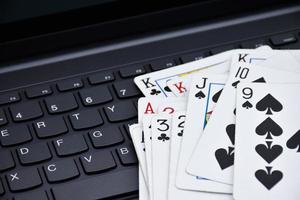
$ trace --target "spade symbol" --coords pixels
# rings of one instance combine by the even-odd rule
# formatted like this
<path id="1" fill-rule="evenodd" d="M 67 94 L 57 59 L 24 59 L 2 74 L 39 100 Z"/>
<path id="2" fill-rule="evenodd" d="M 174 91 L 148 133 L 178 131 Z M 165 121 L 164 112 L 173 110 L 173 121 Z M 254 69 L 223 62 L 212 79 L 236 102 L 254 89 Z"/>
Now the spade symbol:
<path id="1" fill-rule="evenodd" d="M 275 170 L 272 172 L 271 173 L 272 167 L 266 167 L 267 171 L 266 171 L 262 169 L 256 171 L 255 173 L 255 177 L 269 190 L 270 190 L 282 179 L 283 175 L 281 171 Z"/>
<path id="2" fill-rule="evenodd" d="M 236 115 L 236 107 L 233 111 L 233 114 Z"/>
<path id="3" fill-rule="evenodd" d="M 165 142 L 165 141 L 170 139 L 166 134 L 162 133 L 158 138 L 158 140 L 160 140 L 164 142 Z"/>
<path id="4" fill-rule="evenodd" d="M 241 81 L 234 81 L 236 82 L 232 83 L 232 86 L 236 88 L 237 86 L 240 82 Z"/>
<path id="5" fill-rule="evenodd" d="M 217 103 L 218 100 L 221 94 L 223 89 L 221 89 L 221 90 L 214 94 L 214 96 L 212 98 L 213 102 L 216 103 Z"/>
<path id="6" fill-rule="evenodd" d="M 215 156 L 218 162 L 221 169 L 223 170 L 233 165 L 234 163 L 234 148 L 232 147 L 228 147 L 228 151 L 225 149 L 221 148 L 217 150 L 216 149 Z"/>
<path id="7" fill-rule="evenodd" d="M 272 146 L 271 147 L 272 143 L 271 141 L 267 141 L 267 146 L 263 144 L 261 144 L 257 145 L 255 149 L 258 154 L 267 162 L 270 164 L 272 162 L 282 153 L 283 149 L 281 146 L 277 145 Z"/>
<path id="8" fill-rule="evenodd" d="M 199 92 L 195 94 L 195 96 L 196 98 L 201 99 L 205 97 L 205 94 L 200 90 Z"/>
<path id="9" fill-rule="evenodd" d="M 171 89 L 167 86 L 165 86 L 164 89 L 166 92 L 171 92 Z"/>
<path id="10" fill-rule="evenodd" d="M 289 149 L 297 149 L 297 152 L 300 153 L 300 130 L 298 130 L 287 142 L 286 144 Z"/>
<path id="11" fill-rule="evenodd" d="M 256 109 L 260 111 L 264 111 L 267 110 L 266 114 L 268 115 L 272 115 L 272 111 L 274 112 L 278 112 L 282 110 L 283 108 L 282 104 L 270 94 L 267 94 L 266 96 L 259 101 L 256 105 Z"/>
<path id="12" fill-rule="evenodd" d="M 235 143 L 235 124 L 229 124 L 226 128 L 227 135 L 228 135 L 230 139 L 232 144 L 234 145 Z"/>
<path id="13" fill-rule="evenodd" d="M 161 91 L 154 89 L 152 89 L 150 93 L 152 95 L 157 95 L 161 93 Z"/>
<path id="14" fill-rule="evenodd" d="M 258 135 L 262 136 L 267 134 L 266 139 L 272 139 L 272 135 L 275 136 L 279 136 L 281 135 L 283 131 L 281 127 L 269 117 L 267 119 L 262 122 L 262 123 L 257 126 L 255 130 Z"/>
<path id="15" fill-rule="evenodd" d="M 248 101 L 247 101 L 243 103 L 242 106 L 244 108 L 248 109 L 253 107 L 253 105 Z"/>
<path id="16" fill-rule="evenodd" d="M 265 79 L 262 77 L 258 79 L 253 81 L 253 83 L 266 83 Z"/>

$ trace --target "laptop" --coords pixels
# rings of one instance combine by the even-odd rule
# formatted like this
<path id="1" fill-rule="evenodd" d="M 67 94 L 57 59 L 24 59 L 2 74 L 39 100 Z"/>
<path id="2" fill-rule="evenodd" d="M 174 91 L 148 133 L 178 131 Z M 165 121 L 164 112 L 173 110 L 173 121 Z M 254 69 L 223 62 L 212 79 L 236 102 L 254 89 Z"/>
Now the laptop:
<path id="1" fill-rule="evenodd" d="M 2 0 L 0 4 L 0 153 L 0 200 L 84 200 L 107 199 L 138 199 L 138 162 L 127 127 L 137 121 L 137 99 L 143 95 L 134 84 L 133 78 L 139 75 L 168 68 L 220 53 L 235 48 L 255 48 L 262 45 L 268 45 L 275 49 L 300 49 L 300 3 L 296 1 L 278 0 L 257 0 L 247 1 L 219 0 L 155 1 L 141 2 L 113 0 L 75 0 L 67 2 L 48 0 L 40 1 L 32 0 L 22 1 Z"/>

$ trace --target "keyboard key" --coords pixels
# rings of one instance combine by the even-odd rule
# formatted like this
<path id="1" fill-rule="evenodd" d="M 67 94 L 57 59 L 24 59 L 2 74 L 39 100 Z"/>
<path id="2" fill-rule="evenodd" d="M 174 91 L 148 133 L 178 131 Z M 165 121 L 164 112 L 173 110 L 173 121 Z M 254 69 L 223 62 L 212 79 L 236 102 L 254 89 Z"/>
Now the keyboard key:
<path id="1" fill-rule="evenodd" d="M 83 87 L 83 83 L 82 83 L 81 79 L 77 78 L 78 79 L 73 79 L 64 81 L 57 83 L 57 87 L 59 91 L 64 92 L 62 91 L 67 91 L 75 89 L 81 88 Z"/>
<path id="2" fill-rule="evenodd" d="M 214 48 L 211 50 L 211 54 L 214 55 L 224 52 L 230 50 L 235 49 L 235 46 L 233 45 L 226 45 L 228 46 L 223 46 Z"/>
<path id="3" fill-rule="evenodd" d="M 17 122 L 33 119 L 37 118 L 43 115 L 43 113 L 40 106 L 38 102 L 28 102 L 20 104 L 19 104 L 9 107 L 13 120 Z"/>
<path id="4" fill-rule="evenodd" d="M 74 135 L 72 135 L 67 137 L 56 139 L 58 140 L 53 141 L 54 146 L 58 155 L 61 156 L 67 156 L 76 154 L 87 150 L 88 148 L 88 147 L 82 135 L 78 134 Z"/>
<path id="5" fill-rule="evenodd" d="M 74 94 L 62 94 L 64 95 L 60 95 L 51 97 L 45 99 L 46 106 L 49 112 L 49 113 L 53 114 L 60 113 L 76 109 L 78 106 L 78 105 L 73 95 Z"/>
<path id="6" fill-rule="evenodd" d="M 6 116 L 3 110 L 0 110 L 0 126 L 6 125 L 8 121 L 7 120 Z"/>
<path id="7" fill-rule="evenodd" d="M 193 53 L 182 55 L 180 58 L 182 62 L 182 63 L 186 63 L 202 59 L 210 55 L 209 54 L 208 52 L 193 52 Z"/>
<path id="8" fill-rule="evenodd" d="M 297 39 L 294 34 L 289 33 L 287 34 L 283 34 L 271 37 L 270 39 L 271 43 L 275 46 L 279 46 L 288 44 L 297 42 Z"/>
<path id="9" fill-rule="evenodd" d="M 129 146 L 123 146 L 117 149 L 117 152 L 122 164 L 124 165 L 128 165 L 135 164 L 138 162 L 135 151 L 134 150 L 132 146 L 131 145 Z"/>
<path id="10" fill-rule="evenodd" d="M 95 129 L 90 131 L 89 134 L 90 140 L 91 138 L 92 143 L 95 148 L 100 148 L 108 146 L 113 145 L 120 143 L 124 141 L 124 139 L 121 133 L 119 128 L 114 126 L 110 126 L 108 127 Z"/>
<path id="11" fill-rule="evenodd" d="M 101 116 L 98 110 L 94 109 L 95 110 L 89 110 L 81 111 L 77 113 L 70 114 L 69 116 L 72 126 L 75 130 L 79 130 L 94 127 L 103 124 L 103 121 Z"/>
<path id="12" fill-rule="evenodd" d="M 15 163 L 13 159 L 12 155 L 10 151 L 1 151 L 0 154 L 0 171 L 2 171 L 10 169 L 14 167 L 15 165 Z"/>
<path id="13" fill-rule="evenodd" d="M 75 177 L 79 176 L 79 172 L 75 162 L 74 161 L 74 160 L 69 159 L 67 160 L 63 160 L 55 162 L 49 164 L 44 166 L 44 169 L 47 179 L 50 183 L 63 181 L 75 178 Z M 91 187 L 91 186 L 92 185 L 88 186 Z"/>
<path id="14" fill-rule="evenodd" d="M 104 106 L 104 110 L 110 122 L 115 122 L 121 121 L 133 118 L 137 116 L 137 112 L 132 102 L 130 101 L 126 101 L 122 102 L 109 105 L 105 107 Z"/>
<path id="15" fill-rule="evenodd" d="M 1 179 L 0 180 L 0 195 L 3 195 L 5 192 Z"/>
<path id="16" fill-rule="evenodd" d="M 113 99 L 107 87 L 105 86 L 96 86 L 98 87 L 94 87 L 87 89 L 81 90 L 79 93 L 82 101 L 85 106 L 89 106 L 96 105 L 108 102 L 112 100 Z"/>
<path id="17" fill-rule="evenodd" d="M 112 72 L 102 72 L 100 73 L 94 74 L 89 76 L 88 78 L 89 82 L 93 85 L 98 84 L 109 82 L 115 80 L 115 78 Z"/>
<path id="18" fill-rule="evenodd" d="M 80 160 L 83 166 L 85 173 L 89 174 L 102 172 L 116 167 L 116 164 L 112 155 L 110 151 L 105 151 L 101 152 L 97 152 L 89 154 L 83 155 L 80 158 Z"/>
<path id="19" fill-rule="evenodd" d="M 45 138 L 59 135 L 67 132 L 68 130 L 68 129 L 64 120 L 62 117 L 55 117 L 53 118 L 44 119 L 40 121 L 38 121 L 33 123 L 34 128 L 36 133 L 39 138 Z"/>
<path id="20" fill-rule="evenodd" d="M 130 66 L 132 67 L 128 67 L 120 69 L 120 74 L 122 78 L 134 77 L 135 76 L 145 74 L 146 72 L 145 68 L 142 66 Z"/>
<path id="21" fill-rule="evenodd" d="M 20 101 L 21 99 L 21 98 L 18 92 L 12 92 L 10 93 L 0 94 L 0 105 L 11 103 Z"/>
<path id="22" fill-rule="evenodd" d="M 119 196 L 125 194 L 136 192 L 138 191 L 138 174 L 136 168 L 128 169 L 112 173 L 102 175 L 87 179 L 79 181 L 73 182 L 63 185 L 59 186 L 55 186 L 52 190 L 55 200 L 70 200 L 68 199 L 76 200 L 80 200 L 87 199 L 85 200 L 98 199 L 110 199 L 116 196 Z M 126 182 L 123 181 L 126 180 Z"/>
<path id="23" fill-rule="evenodd" d="M 42 184 L 42 181 L 38 171 L 36 168 L 29 168 L 27 169 L 19 170 L 11 172 L 8 174 L 6 176 L 7 181 L 11 191 L 15 192 L 30 189 L 39 186 Z"/>
<path id="24" fill-rule="evenodd" d="M 53 93 L 53 92 L 50 86 L 46 86 L 44 85 L 42 86 L 35 86 L 27 89 L 25 93 L 28 98 L 35 98 L 49 95 Z"/>
<path id="25" fill-rule="evenodd" d="M 267 42 L 265 40 L 261 39 L 256 39 L 258 40 L 253 40 L 246 42 L 242 43 L 241 46 L 242 48 L 247 49 L 251 49 L 260 47 L 264 45 L 267 45 Z"/>
<path id="26" fill-rule="evenodd" d="M 1 129 L 0 130 L 0 135 L 1 145 L 4 146 L 10 146 L 20 144 L 31 140 L 32 138 L 28 128 L 26 125 L 15 125 L 13 126 Z"/>
<path id="27" fill-rule="evenodd" d="M 134 83 L 133 80 L 126 80 L 124 81 L 120 81 L 113 84 L 118 97 L 121 98 L 128 98 L 137 96 L 141 95 L 141 93 L 140 91 Z"/>
<path id="28" fill-rule="evenodd" d="M 17 152 L 20 162 L 25 165 L 28 164 L 32 164 L 44 161 L 49 159 L 53 157 L 52 156 L 48 146 L 47 143 L 39 143 L 31 145 L 26 145 L 21 147 L 17 149 Z"/>
<path id="29" fill-rule="evenodd" d="M 151 64 L 151 69 L 154 71 L 162 70 L 168 68 L 176 66 L 176 64 L 174 60 L 172 59 L 165 59 L 163 60 L 152 61 Z"/>
<path id="30" fill-rule="evenodd" d="M 33 192 L 20 194 L 19 196 L 14 197 L 14 200 L 49 200 L 46 193 L 44 192 L 46 191 L 37 191 Z"/>

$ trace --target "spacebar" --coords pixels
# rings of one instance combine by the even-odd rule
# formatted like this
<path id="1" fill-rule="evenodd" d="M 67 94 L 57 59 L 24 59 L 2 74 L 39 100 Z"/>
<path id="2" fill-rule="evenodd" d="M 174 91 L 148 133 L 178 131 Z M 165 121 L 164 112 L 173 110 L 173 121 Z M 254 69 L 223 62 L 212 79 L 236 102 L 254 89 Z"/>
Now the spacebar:
<path id="1" fill-rule="evenodd" d="M 55 187 L 52 190 L 55 200 L 96 200 L 107 198 L 124 194 L 129 193 L 138 192 L 138 174 L 136 168 L 131 168 L 133 169 L 129 169 L 123 170 L 118 172 L 95 177 L 80 181 L 76 182 L 71 182 L 67 184 Z"/>

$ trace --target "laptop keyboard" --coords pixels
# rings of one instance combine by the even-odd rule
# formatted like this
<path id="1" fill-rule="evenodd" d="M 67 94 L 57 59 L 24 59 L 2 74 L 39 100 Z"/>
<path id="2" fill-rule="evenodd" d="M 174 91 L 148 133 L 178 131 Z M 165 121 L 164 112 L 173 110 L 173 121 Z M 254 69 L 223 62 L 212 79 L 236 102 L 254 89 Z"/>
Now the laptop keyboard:
<path id="1" fill-rule="evenodd" d="M 254 48 L 266 44 L 270 45 L 274 48 L 300 48 L 299 33 L 291 32 L 252 40 L 218 47 L 202 51 L 196 51 L 169 58 L 165 58 L 125 67 L 116 70 L 96 72 L 53 82 L 45 83 L 0 94 L 0 199 L 19 200 L 65 200 L 70 199 L 74 200 L 93 199 L 121 198 L 127 195 L 136 195 L 138 190 L 137 160 L 128 131 L 128 125 L 137 121 L 137 99 L 142 95 L 133 82 L 134 77 L 148 72 L 155 71 L 175 66 L 179 64 L 196 60 L 234 48 Z"/>

